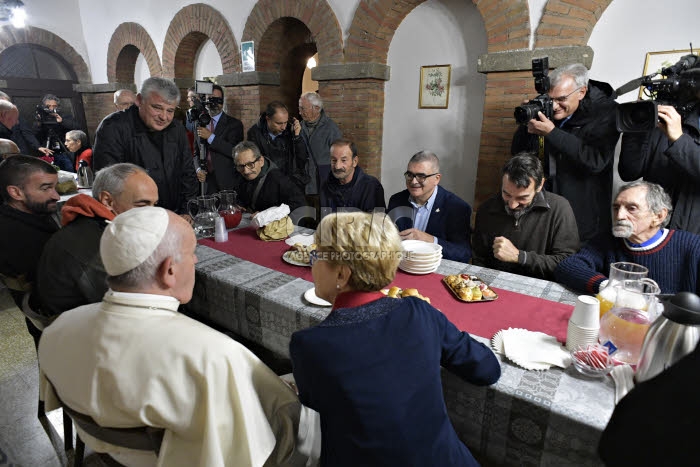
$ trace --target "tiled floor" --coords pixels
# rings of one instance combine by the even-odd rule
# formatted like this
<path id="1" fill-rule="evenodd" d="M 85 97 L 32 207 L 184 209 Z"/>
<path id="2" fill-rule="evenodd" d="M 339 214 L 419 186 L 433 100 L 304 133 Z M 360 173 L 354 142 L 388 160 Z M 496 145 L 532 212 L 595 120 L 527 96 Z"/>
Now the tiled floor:
<path id="1" fill-rule="evenodd" d="M 58 410 L 48 414 L 48 432 L 37 416 L 38 394 L 38 372 L 36 352 L 33 340 L 27 330 L 24 317 L 14 304 L 6 289 L 0 287 L 0 467 L 60 467 L 69 465 L 69 457 L 72 464 L 72 450 L 67 457 L 63 447 L 63 435 L 62 412 Z M 86 457 L 85 466 L 103 466 L 102 462 L 94 454 Z"/>

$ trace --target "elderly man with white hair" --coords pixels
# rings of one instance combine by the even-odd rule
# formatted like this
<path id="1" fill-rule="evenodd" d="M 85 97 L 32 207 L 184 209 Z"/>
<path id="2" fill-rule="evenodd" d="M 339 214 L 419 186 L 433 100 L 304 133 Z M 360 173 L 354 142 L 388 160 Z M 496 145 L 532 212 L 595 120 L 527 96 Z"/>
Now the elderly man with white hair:
<path id="1" fill-rule="evenodd" d="M 311 180 L 306 188 L 306 194 L 318 194 L 321 183 L 326 180 L 330 172 L 330 148 L 333 142 L 341 138 L 342 134 L 337 125 L 324 111 L 322 98 L 315 92 L 306 92 L 300 97 L 298 105 L 301 118 L 301 134 L 309 154 L 308 170 Z"/>
<path id="2" fill-rule="evenodd" d="M 611 264 L 617 262 L 632 262 L 648 268 L 650 278 L 657 282 L 662 293 L 673 294 L 682 291 L 700 293 L 700 236 L 686 231 L 667 229 L 672 210 L 671 198 L 660 185 L 644 181 L 636 181 L 621 186 L 612 204 L 613 218 L 612 232 L 601 233 L 577 253 L 563 260 L 554 271 L 554 276 L 557 281 L 576 290 L 593 294 L 597 293 L 602 282 L 607 279 Z"/>
<path id="3" fill-rule="evenodd" d="M 108 277 L 109 289 L 101 302 L 80 307 L 62 314 L 44 331 L 39 348 L 39 360 L 42 373 L 41 390 L 48 409 L 56 407 L 58 399 L 73 410 L 92 417 L 100 426 L 114 427 L 152 426 L 166 430 L 158 456 L 151 452 L 120 449 L 95 439 L 78 429 L 81 439 L 96 451 L 107 452 L 125 465 L 202 466 L 229 466 L 296 465 L 303 460 L 295 448 L 295 428 L 299 423 L 300 405 L 295 392 L 247 349 L 225 335 L 179 313 L 178 306 L 190 301 L 194 285 L 197 242 L 192 228 L 180 217 L 162 208 L 140 207 L 121 213 L 107 226 L 100 242 L 100 252 Z"/>

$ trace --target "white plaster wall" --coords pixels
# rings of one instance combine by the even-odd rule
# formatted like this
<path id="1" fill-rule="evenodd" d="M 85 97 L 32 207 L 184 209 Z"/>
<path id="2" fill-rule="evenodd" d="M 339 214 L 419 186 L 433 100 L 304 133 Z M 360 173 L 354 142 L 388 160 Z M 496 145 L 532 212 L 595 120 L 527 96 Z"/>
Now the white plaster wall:
<path id="1" fill-rule="evenodd" d="M 388 64 L 391 68 L 391 78 L 386 84 L 381 180 L 388 200 L 392 194 L 405 189 L 405 182 L 402 175 L 411 156 L 420 150 L 431 150 L 441 159 L 442 185 L 473 205 L 475 180 L 484 102 L 485 76 L 476 72 L 477 56 L 486 52 L 486 33 L 480 13 L 472 3 L 461 0 L 429 0 L 414 9 L 402 22 L 393 37 L 388 56 Z M 418 94 L 421 65 L 452 64 L 448 109 L 418 109 Z"/>
<path id="2" fill-rule="evenodd" d="M 212 77 L 223 74 L 223 70 L 220 56 L 213 41 L 207 40 L 201 47 L 196 56 L 195 73 L 195 79 L 201 80 L 207 77 Z"/>

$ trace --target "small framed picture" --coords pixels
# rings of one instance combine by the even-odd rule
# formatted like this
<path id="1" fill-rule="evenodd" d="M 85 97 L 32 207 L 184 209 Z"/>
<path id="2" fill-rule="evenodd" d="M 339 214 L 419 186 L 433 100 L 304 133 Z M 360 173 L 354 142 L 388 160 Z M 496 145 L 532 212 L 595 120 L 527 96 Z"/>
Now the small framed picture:
<path id="1" fill-rule="evenodd" d="M 419 108 L 431 108 L 446 109 L 448 105 L 450 86 L 450 81 L 451 65 L 433 65 L 431 66 L 422 66 L 420 72 L 419 104 Z"/>
<path id="2" fill-rule="evenodd" d="M 241 43 L 241 53 L 242 67 L 242 71 L 245 72 L 255 71 L 254 41 L 247 41 Z"/>
<path id="3" fill-rule="evenodd" d="M 691 53 L 691 50 L 674 50 L 670 51 L 648 52 L 646 55 L 643 72 L 643 77 L 656 72 L 660 73 L 662 68 L 668 67 L 678 62 L 680 58 Z M 639 94 L 639 100 L 646 100 L 650 98 L 644 94 L 645 87 L 640 87 Z M 661 79 L 661 76 L 658 76 L 653 79 Z"/>

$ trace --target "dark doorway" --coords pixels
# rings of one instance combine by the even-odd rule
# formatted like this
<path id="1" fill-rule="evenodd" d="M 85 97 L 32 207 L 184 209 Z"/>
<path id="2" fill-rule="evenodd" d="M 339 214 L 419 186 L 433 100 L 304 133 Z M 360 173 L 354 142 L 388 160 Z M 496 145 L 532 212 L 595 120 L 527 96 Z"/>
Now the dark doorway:
<path id="1" fill-rule="evenodd" d="M 18 107 L 22 121 L 29 125 L 35 121 L 36 107 L 46 93 L 55 94 L 60 100 L 60 112 L 64 115 L 72 115 L 81 128 L 85 129 L 85 118 L 81 95 L 73 90 L 73 85 L 79 82 L 71 66 L 62 57 L 51 50 L 44 47 L 32 44 L 18 44 L 7 48 L 0 53 L 0 78 L 7 83 L 7 87 L 2 90 L 11 96 L 14 104 Z"/>

